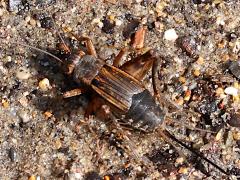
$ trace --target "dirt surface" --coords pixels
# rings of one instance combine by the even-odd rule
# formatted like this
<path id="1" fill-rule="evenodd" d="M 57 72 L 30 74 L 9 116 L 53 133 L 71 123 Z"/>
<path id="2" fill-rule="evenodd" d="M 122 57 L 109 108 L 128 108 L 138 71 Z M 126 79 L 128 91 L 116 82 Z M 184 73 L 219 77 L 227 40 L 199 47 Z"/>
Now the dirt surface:
<path id="1" fill-rule="evenodd" d="M 24 1 L 2 1 L 0 5 L 0 124 L 0 179 L 138 179 L 236 179 L 240 174 L 240 160 L 239 147 L 240 143 L 239 84 L 240 72 L 239 68 L 240 40 L 240 2 L 232 0 L 191 0 L 187 1 L 167 0 L 113 0 L 97 1 L 93 0 L 65 1 L 44 0 Z M 159 57 L 157 88 L 161 91 L 165 98 L 179 106 L 178 117 L 169 110 L 169 116 L 185 125 L 166 122 L 168 130 L 184 143 L 201 153 L 231 175 L 226 175 L 180 146 L 177 150 L 163 140 L 157 131 L 147 134 L 124 129 L 124 134 L 112 124 L 94 116 L 85 120 L 84 115 L 87 104 L 92 102 L 89 93 L 67 99 L 61 98 L 64 92 L 79 86 L 74 82 L 73 78 L 64 74 L 60 67 L 61 63 L 41 52 L 29 49 L 17 43 L 22 43 L 42 49 L 57 55 L 56 44 L 60 42 L 59 33 L 63 36 L 65 42 L 75 49 L 79 48 L 79 43 L 75 40 L 70 40 L 68 33 L 64 33 L 65 29 L 80 36 L 87 35 L 92 39 L 100 58 L 106 59 L 106 63 L 111 64 L 114 56 L 125 46 L 130 46 L 131 39 L 137 30 L 143 26 L 147 27 L 147 31 L 143 51 L 154 49 Z M 152 92 L 151 72 L 142 82 Z M 189 130 L 186 126 L 210 130 L 215 133 L 193 130 Z M 185 154 L 186 160 L 177 155 L 179 151 Z M 167 106 L 168 102 L 163 100 L 163 104 Z"/>

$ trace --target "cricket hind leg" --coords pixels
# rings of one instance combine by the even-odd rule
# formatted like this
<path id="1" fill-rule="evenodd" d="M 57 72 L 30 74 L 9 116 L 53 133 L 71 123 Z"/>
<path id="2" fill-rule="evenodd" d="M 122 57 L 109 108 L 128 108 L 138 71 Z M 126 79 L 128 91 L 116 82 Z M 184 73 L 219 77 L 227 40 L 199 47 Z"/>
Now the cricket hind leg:
<path id="1" fill-rule="evenodd" d="M 189 151 L 193 154 L 202 159 L 206 162 L 213 166 L 213 167 L 217 169 L 222 173 L 228 176 L 230 175 L 229 173 L 219 166 L 212 161 L 207 158 L 199 152 L 198 152 L 187 145 L 172 135 L 169 131 L 165 130 L 161 130 L 159 134 L 164 136 L 167 137 L 167 138 L 172 140 L 183 147 Z"/>

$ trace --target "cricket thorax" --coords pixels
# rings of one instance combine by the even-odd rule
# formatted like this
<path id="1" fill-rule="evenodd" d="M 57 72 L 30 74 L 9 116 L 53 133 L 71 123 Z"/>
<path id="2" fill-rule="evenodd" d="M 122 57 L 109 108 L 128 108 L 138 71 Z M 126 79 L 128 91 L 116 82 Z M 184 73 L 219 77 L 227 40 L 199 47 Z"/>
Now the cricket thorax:
<path id="1" fill-rule="evenodd" d="M 99 72 L 102 67 L 104 64 L 104 62 L 100 59 L 90 55 L 85 55 L 76 63 L 73 75 L 75 80 L 78 82 L 81 82 L 87 85 L 90 85 L 92 81 Z"/>

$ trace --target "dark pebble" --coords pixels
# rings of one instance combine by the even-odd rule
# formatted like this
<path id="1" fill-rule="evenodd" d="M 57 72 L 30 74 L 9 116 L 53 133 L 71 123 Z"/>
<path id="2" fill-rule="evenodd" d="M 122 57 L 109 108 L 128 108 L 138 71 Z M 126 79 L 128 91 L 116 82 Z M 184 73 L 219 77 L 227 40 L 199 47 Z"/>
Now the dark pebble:
<path id="1" fill-rule="evenodd" d="M 41 27 L 47 29 L 52 29 L 54 25 L 52 21 L 52 18 L 50 17 L 45 17 L 41 19 L 40 18 Z"/>
<path id="2" fill-rule="evenodd" d="M 42 7 L 47 5 L 51 5 L 56 3 L 56 0 L 36 0 L 36 5 Z"/>
<path id="3" fill-rule="evenodd" d="M 227 34 L 227 36 L 226 36 L 228 40 L 229 41 L 236 40 L 238 37 L 238 35 L 234 33 L 230 32 L 232 33 Z"/>
<path id="4" fill-rule="evenodd" d="M 193 58 L 197 58 L 198 56 L 197 49 L 197 45 L 195 39 L 191 37 L 179 37 L 177 40 L 177 44 L 183 51 L 187 53 L 187 55 Z"/>
<path id="5" fill-rule="evenodd" d="M 238 113 L 234 113 L 236 114 L 232 114 L 231 117 L 228 122 L 230 126 L 231 125 L 233 127 L 240 127 L 240 114 Z"/>
<path id="6" fill-rule="evenodd" d="M 193 0 L 193 3 L 196 4 L 204 4 L 211 3 L 213 1 L 211 0 Z"/>
<path id="7" fill-rule="evenodd" d="M 91 172 L 89 172 L 86 174 L 84 179 L 87 180 L 102 180 L 102 179 L 98 173 L 93 171 Z"/>
<path id="8" fill-rule="evenodd" d="M 229 174 L 233 175 L 238 176 L 240 175 L 240 169 L 235 167 L 233 167 L 230 171 L 229 169 Z"/>
<path id="9" fill-rule="evenodd" d="M 231 61 L 230 64 L 229 69 L 232 74 L 237 78 L 240 79 L 240 61 Z"/>
<path id="10" fill-rule="evenodd" d="M 17 157 L 16 152 L 16 151 L 14 147 L 11 147 L 9 150 L 8 154 L 11 161 L 14 162 L 16 161 L 16 155 Z"/>
<path id="11" fill-rule="evenodd" d="M 126 39 L 130 38 L 136 31 L 138 26 L 139 26 L 140 22 L 139 21 L 135 19 L 136 20 L 133 20 L 126 25 L 123 30 L 123 37 Z"/>
<path id="12" fill-rule="evenodd" d="M 128 21 L 132 21 L 134 18 L 132 14 L 128 13 L 126 15 L 125 13 L 125 17 Z"/>
<path id="13" fill-rule="evenodd" d="M 102 22 L 103 24 L 102 31 L 108 34 L 113 34 L 114 32 L 114 30 L 115 24 L 110 21 L 110 20 L 105 17 L 104 18 Z"/>
<path id="14" fill-rule="evenodd" d="M 8 62 L 7 61 L 4 65 L 5 67 L 9 69 L 13 67 L 15 63 L 12 61 Z"/>

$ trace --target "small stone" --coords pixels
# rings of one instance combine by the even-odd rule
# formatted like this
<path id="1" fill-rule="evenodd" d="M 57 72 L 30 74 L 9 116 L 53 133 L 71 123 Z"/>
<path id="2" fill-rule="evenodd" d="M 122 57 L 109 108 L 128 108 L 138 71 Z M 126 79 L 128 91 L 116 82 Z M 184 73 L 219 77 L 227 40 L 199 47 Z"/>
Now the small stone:
<path id="1" fill-rule="evenodd" d="M 187 174 L 188 172 L 188 168 L 184 167 L 181 167 L 178 172 L 182 174 Z"/>
<path id="2" fill-rule="evenodd" d="M 239 139 L 240 141 L 240 132 L 234 132 L 233 135 L 234 140 L 238 141 Z"/>
<path id="3" fill-rule="evenodd" d="M 184 158 L 182 157 L 180 157 L 176 159 L 176 163 L 178 164 L 182 164 L 184 162 Z"/>
<path id="4" fill-rule="evenodd" d="M 28 105 L 28 99 L 25 97 L 27 96 L 23 96 L 18 100 L 20 104 L 24 107 L 27 107 Z"/>
<path id="5" fill-rule="evenodd" d="M 122 21 L 118 19 L 115 20 L 115 25 L 118 26 L 122 25 Z"/>
<path id="6" fill-rule="evenodd" d="M 110 15 L 109 18 L 110 19 L 108 20 L 115 21 L 115 16 L 114 15 Z"/>
<path id="7" fill-rule="evenodd" d="M 112 22 L 111 19 L 109 19 L 105 17 L 104 18 L 102 21 L 103 24 L 102 31 L 106 33 L 107 34 L 113 34 L 115 25 L 116 24 Z"/>
<path id="8" fill-rule="evenodd" d="M 14 147 L 11 147 L 9 150 L 8 154 L 10 159 L 11 159 L 12 162 L 15 162 L 16 160 L 17 155 L 16 150 Z"/>
<path id="9" fill-rule="evenodd" d="M 204 64 L 204 58 L 200 56 L 199 57 L 196 62 L 198 62 L 196 63 L 200 65 Z"/>
<path id="10" fill-rule="evenodd" d="M 224 91 L 226 94 L 236 96 L 238 95 L 238 89 L 237 89 L 233 87 L 227 87 Z"/>
<path id="11" fill-rule="evenodd" d="M 55 145 L 56 149 L 60 149 L 62 146 L 61 140 L 59 139 L 57 139 L 55 143 Z"/>
<path id="12" fill-rule="evenodd" d="M 183 105 L 184 101 L 183 97 L 179 97 L 175 102 L 179 105 L 181 105 L 179 106 Z"/>
<path id="13" fill-rule="evenodd" d="M 236 78 L 240 79 L 240 61 L 231 61 L 230 64 L 229 68 L 231 72 Z"/>
<path id="14" fill-rule="evenodd" d="M 4 12 L 4 9 L 0 8 L 0 16 L 3 16 Z"/>
<path id="15" fill-rule="evenodd" d="M 49 80 L 46 78 L 45 78 L 39 82 L 39 87 L 42 91 L 46 91 L 52 88 L 51 87 Z"/>
<path id="16" fill-rule="evenodd" d="M 220 96 L 225 93 L 224 92 L 223 88 L 219 88 L 221 87 L 217 88 L 215 92 L 216 94 L 216 96 Z"/>
<path id="17" fill-rule="evenodd" d="M 51 113 L 53 112 L 47 111 L 45 112 L 44 113 L 45 116 L 48 120 L 51 116 L 52 117 L 53 114 Z"/>
<path id="18" fill-rule="evenodd" d="M 28 15 L 25 19 L 25 20 L 28 24 L 31 19 L 30 15 L 29 17 Z"/>
<path id="19" fill-rule="evenodd" d="M 199 69 L 195 69 L 193 73 L 195 77 L 196 76 L 197 77 L 201 74 Z"/>
<path id="20" fill-rule="evenodd" d="M 16 73 L 16 77 L 21 80 L 25 80 L 29 78 L 31 75 L 29 70 L 25 68 L 20 68 L 18 72 Z"/>
<path id="21" fill-rule="evenodd" d="M 185 82 L 186 84 L 186 78 L 182 76 L 180 76 L 179 79 L 180 82 L 184 84 Z"/>
<path id="22" fill-rule="evenodd" d="M 9 102 L 7 100 L 3 99 L 2 102 L 2 106 L 5 108 L 9 108 Z"/>
<path id="23" fill-rule="evenodd" d="M 191 91 L 189 90 L 188 89 L 185 93 L 184 99 L 185 101 L 189 101 L 191 97 Z"/>
<path id="24" fill-rule="evenodd" d="M 217 25 L 223 25 L 221 26 L 225 25 L 225 22 L 223 16 L 218 16 L 220 17 L 217 17 L 216 21 Z"/>
<path id="25" fill-rule="evenodd" d="M 169 41 L 174 41 L 172 42 L 176 41 L 177 37 L 178 39 L 178 36 L 175 30 L 175 29 L 168 29 L 170 30 L 166 30 L 164 33 L 164 39 L 168 40 Z"/>
<path id="26" fill-rule="evenodd" d="M 9 9 L 8 7 L 9 11 L 18 11 L 18 6 L 20 6 L 22 2 L 22 0 L 10 0 L 8 1 Z"/>
<path id="27" fill-rule="evenodd" d="M 235 113 L 231 115 L 231 118 L 230 118 L 228 123 L 232 126 L 235 127 L 240 127 L 240 114 L 239 113 Z"/>
<path id="28" fill-rule="evenodd" d="M 30 176 L 28 180 L 36 180 L 36 176 L 32 175 L 33 176 Z"/>
<path id="29" fill-rule="evenodd" d="M 23 111 L 24 110 L 19 110 L 17 113 L 17 114 L 24 124 L 25 123 L 26 123 L 30 121 L 31 120 L 27 112 Z"/>
<path id="30" fill-rule="evenodd" d="M 223 129 L 220 129 L 216 136 L 215 135 L 215 140 L 218 141 L 220 141 L 222 139 L 223 135 Z"/>
<path id="31" fill-rule="evenodd" d="M 29 21 L 29 22 L 31 26 L 35 27 L 37 23 L 36 20 L 32 19 Z"/>

